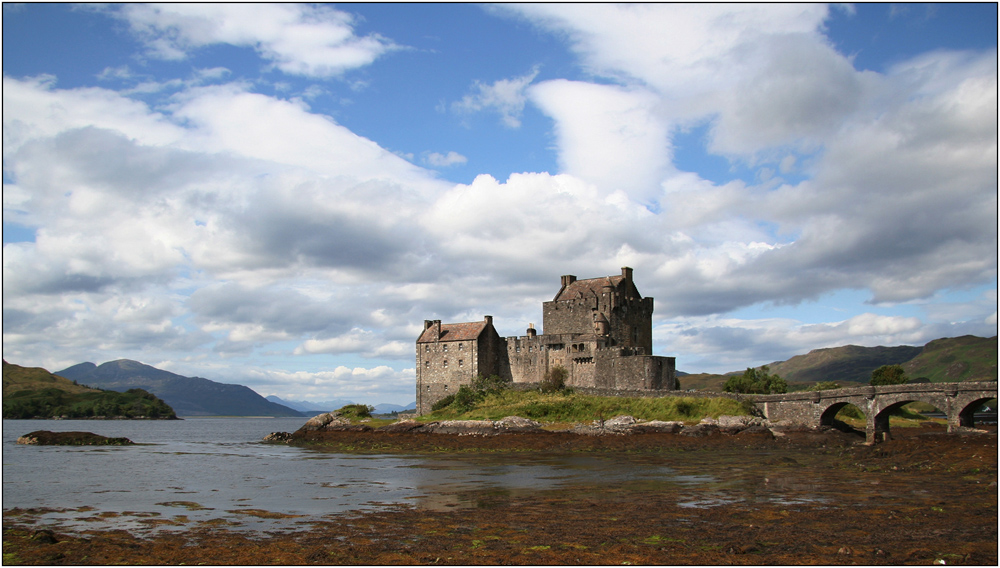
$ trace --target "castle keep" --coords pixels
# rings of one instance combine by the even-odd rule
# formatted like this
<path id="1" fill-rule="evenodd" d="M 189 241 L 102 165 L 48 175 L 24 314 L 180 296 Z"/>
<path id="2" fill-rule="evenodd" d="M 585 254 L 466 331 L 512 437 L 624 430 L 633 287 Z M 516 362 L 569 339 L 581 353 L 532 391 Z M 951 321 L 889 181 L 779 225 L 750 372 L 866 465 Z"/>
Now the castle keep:
<path id="1" fill-rule="evenodd" d="M 424 329 L 416 342 L 416 394 L 418 415 L 429 413 L 435 402 L 457 391 L 462 384 L 471 384 L 473 377 L 497 375 L 522 384 L 540 383 L 551 369 L 562 366 L 568 373 L 566 386 L 604 391 L 676 390 L 675 358 L 652 355 L 652 324 L 653 298 L 642 298 L 634 284 L 631 268 L 625 267 L 620 275 L 580 280 L 571 275 L 562 276 L 560 289 L 552 301 L 543 303 L 543 334 L 538 334 L 531 323 L 522 337 L 500 337 L 493 326 L 492 315 L 479 322 L 442 324 L 440 320 L 425 320 Z"/>

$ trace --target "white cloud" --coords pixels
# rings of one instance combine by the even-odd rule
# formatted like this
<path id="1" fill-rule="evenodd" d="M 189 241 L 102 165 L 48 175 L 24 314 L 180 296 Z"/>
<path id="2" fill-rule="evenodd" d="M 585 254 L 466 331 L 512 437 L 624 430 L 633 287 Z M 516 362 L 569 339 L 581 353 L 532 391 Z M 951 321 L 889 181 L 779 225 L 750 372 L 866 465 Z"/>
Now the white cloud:
<path id="1" fill-rule="evenodd" d="M 531 100 L 555 121 L 555 130 L 558 141 L 560 167 L 563 172 L 576 176 L 596 185 L 605 193 L 621 190 L 634 199 L 645 202 L 653 200 L 660 194 L 659 185 L 670 169 L 671 152 L 667 134 L 669 125 L 658 118 L 655 108 L 659 99 L 649 91 L 625 89 L 613 86 L 560 80 L 542 82 L 530 89 Z"/>
<path id="2" fill-rule="evenodd" d="M 377 35 L 358 37 L 353 32 L 353 17 L 347 13 L 327 7 L 296 4 L 209 4 L 128 4 L 118 7 L 112 13 L 128 22 L 133 32 L 146 44 L 148 55 L 169 60 L 184 59 L 191 50 L 217 43 L 223 43 L 254 48 L 263 58 L 285 73 L 315 77 L 336 77 L 349 70 L 369 65 L 384 53 L 397 48 L 391 42 Z"/>
<path id="3" fill-rule="evenodd" d="M 462 100 L 452 103 L 453 112 L 470 113 L 478 112 L 488 109 L 499 113 L 501 117 L 501 122 L 508 128 L 516 129 L 521 127 L 521 118 L 527 98 L 524 92 L 540 72 L 537 67 L 530 72 L 522 76 L 511 79 L 502 79 L 490 84 L 485 84 L 477 80 L 473 86 L 476 93 L 464 96 Z"/>
<path id="4" fill-rule="evenodd" d="M 454 151 L 450 151 L 446 154 L 443 154 L 435 152 L 431 153 L 426 156 L 426 162 L 430 165 L 436 167 L 448 167 L 453 165 L 464 164 L 469 160 L 464 156 Z"/>

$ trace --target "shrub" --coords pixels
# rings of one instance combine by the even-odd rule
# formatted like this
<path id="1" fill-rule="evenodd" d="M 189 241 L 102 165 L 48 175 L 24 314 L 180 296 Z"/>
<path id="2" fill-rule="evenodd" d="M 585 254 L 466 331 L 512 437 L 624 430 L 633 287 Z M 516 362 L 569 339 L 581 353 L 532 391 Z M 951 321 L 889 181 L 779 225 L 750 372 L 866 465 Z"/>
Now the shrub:
<path id="1" fill-rule="evenodd" d="M 811 386 L 806 390 L 811 391 L 817 391 L 839 389 L 842 387 L 838 383 L 831 381 L 823 381 Z"/>
<path id="2" fill-rule="evenodd" d="M 540 390 L 545 393 L 561 391 L 565 389 L 565 381 L 568 376 L 568 372 L 564 367 L 558 366 L 549 370 L 546 374 L 540 386 Z"/>
<path id="3" fill-rule="evenodd" d="M 908 383 L 909 379 L 906 375 L 902 365 L 884 365 L 874 370 L 871 377 L 870 385 L 878 386 L 904 384 Z"/>
<path id="4" fill-rule="evenodd" d="M 757 369 L 747 368 L 743 374 L 730 377 L 724 385 L 723 390 L 727 392 L 747 394 L 779 394 L 787 392 L 787 383 L 777 375 L 769 374 L 769 366 L 765 365 Z"/>
<path id="5" fill-rule="evenodd" d="M 353 419 L 370 418 L 371 414 L 374 410 L 374 407 L 361 404 L 349 404 L 351 405 L 346 405 L 337 411 L 342 418 Z"/>
<path id="6" fill-rule="evenodd" d="M 496 394 L 510 387 L 512 379 L 506 379 L 496 375 L 492 375 L 485 377 L 479 375 L 472 380 L 472 389 L 485 394 Z"/>
<path id="7" fill-rule="evenodd" d="M 431 408 L 432 411 L 438 411 L 448 407 L 454 402 L 455 398 L 455 394 L 450 394 L 434 403 Z"/>
<path id="8" fill-rule="evenodd" d="M 476 405 L 483 397 L 482 393 L 466 385 L 461 385 L 459 389 L 454 395 L 453 404 L 454 408 L 460 412 L 467 412 L 473 409 Z"/>

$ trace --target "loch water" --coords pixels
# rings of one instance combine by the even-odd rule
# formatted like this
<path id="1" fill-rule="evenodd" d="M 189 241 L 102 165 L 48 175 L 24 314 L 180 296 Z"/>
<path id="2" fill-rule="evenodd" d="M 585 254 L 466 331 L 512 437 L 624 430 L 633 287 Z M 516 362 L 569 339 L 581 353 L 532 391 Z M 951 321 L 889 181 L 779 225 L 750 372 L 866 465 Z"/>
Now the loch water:
<path id="1" fill-rule="evenodd" d="M 919 473 L 873 477 L 856 468 L 844 468 L 836 450 L 822 451 L 788 448 L 786 444 L 750 448 L 734 445 L 702 451 L 558 453 L 523 452 L 362 455 L 260 442 L 269 432 L 297 430 L 305 418 L 188 418 L 177 421 L 143 421 L 3 420 L 3 521 L 35 524 L 70 533 L 93 529 L 123 529 L 138 535 L 197 527 L 216 527 L 249 532 L 298 530 L 356 513 L 402 507 L 438 511 L 488 506 L 490 494 L 523 501 L 559 494 L 571 499 L 643 499 L 648 495 L 670 495 L 678 506 L 692 511 L 737 503 L 815 510 L 834 507 L 847 496 L 861 505 L 871 499 L 928 508 L 943 499 L 955 506 L 974 497 L 960 482 L 925 486 Z M 137 445 L 116 447 L 18 446 L 15 439 L 34 430 L 87 431 L 110 437 L 128 437 Z"/>
<path id="2" fill-rule="evenodd" d="M 567 455 L 355 455 L 259 442 L 270 431 L 293 431 L 305 423 L 303 418 L 188 418 L 176 421 L 3 420 L 3 510 L 37 509 L 32 518 L 64 530 L 119 528 L 140 532 L 168 530 L 193 523 L 223 524 L 232 529 L 281 530 L 346 513 L 398 506 L 413 506 L 433 510 L 470 506 L 462 495 L 480 491 L 527 492 L 598 482 L 619 486 L 666 481 L 695 489 L 715 480 L 711 475 L 685 473 L 663 460 L 647 456 Z M 16 445 L 17 437 L 36 430 L 87 431 L 110 437 L 128 437 L 136 446 L 89 447 Z M 699 506 L 701 497 L 692 496 L 691 506 Z"/>

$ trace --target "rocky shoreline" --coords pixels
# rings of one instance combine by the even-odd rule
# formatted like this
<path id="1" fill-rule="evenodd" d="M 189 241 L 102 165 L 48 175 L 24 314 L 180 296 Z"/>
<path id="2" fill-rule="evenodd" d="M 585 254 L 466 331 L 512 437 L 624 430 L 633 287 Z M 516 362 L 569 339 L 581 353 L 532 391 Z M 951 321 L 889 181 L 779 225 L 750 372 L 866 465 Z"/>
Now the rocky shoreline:
<path id="1" fill-rule="evenodd" d="M 509 416 L 499 420 L 448 420 L 423 423 L 409 419 L 378 427 L 352 421 L 333 412 L 314 416 L 295 432 L 273 432 L 261 441 L 271 443 L 305 443 L 323 440 L 323 433 L 346 432 L 381 434 L 445 434 L 457 436 L 494 436 L 513 433 L 562 434 L 566 433 L 585 436 L 648 434 L 675 434 L 692 437 L 704 437 L 716 434 L 752 436 L 771 439 L 783 437 L 789 432 L 814 430 L 788 424 L 773 423 L 763 418 L 748 416 L 721 416 L 717 419 L 705 418 L 693 425 L 678 421 L 640 420 L 626 414 L 587 424 L 578 423 L 562 429 L 547 428 L 537 421 L 517 416 Z M 832 427 L 819 429 L 818 431 L 834 430 L 863 438 L 864 433 L 842 422 Z"/>

